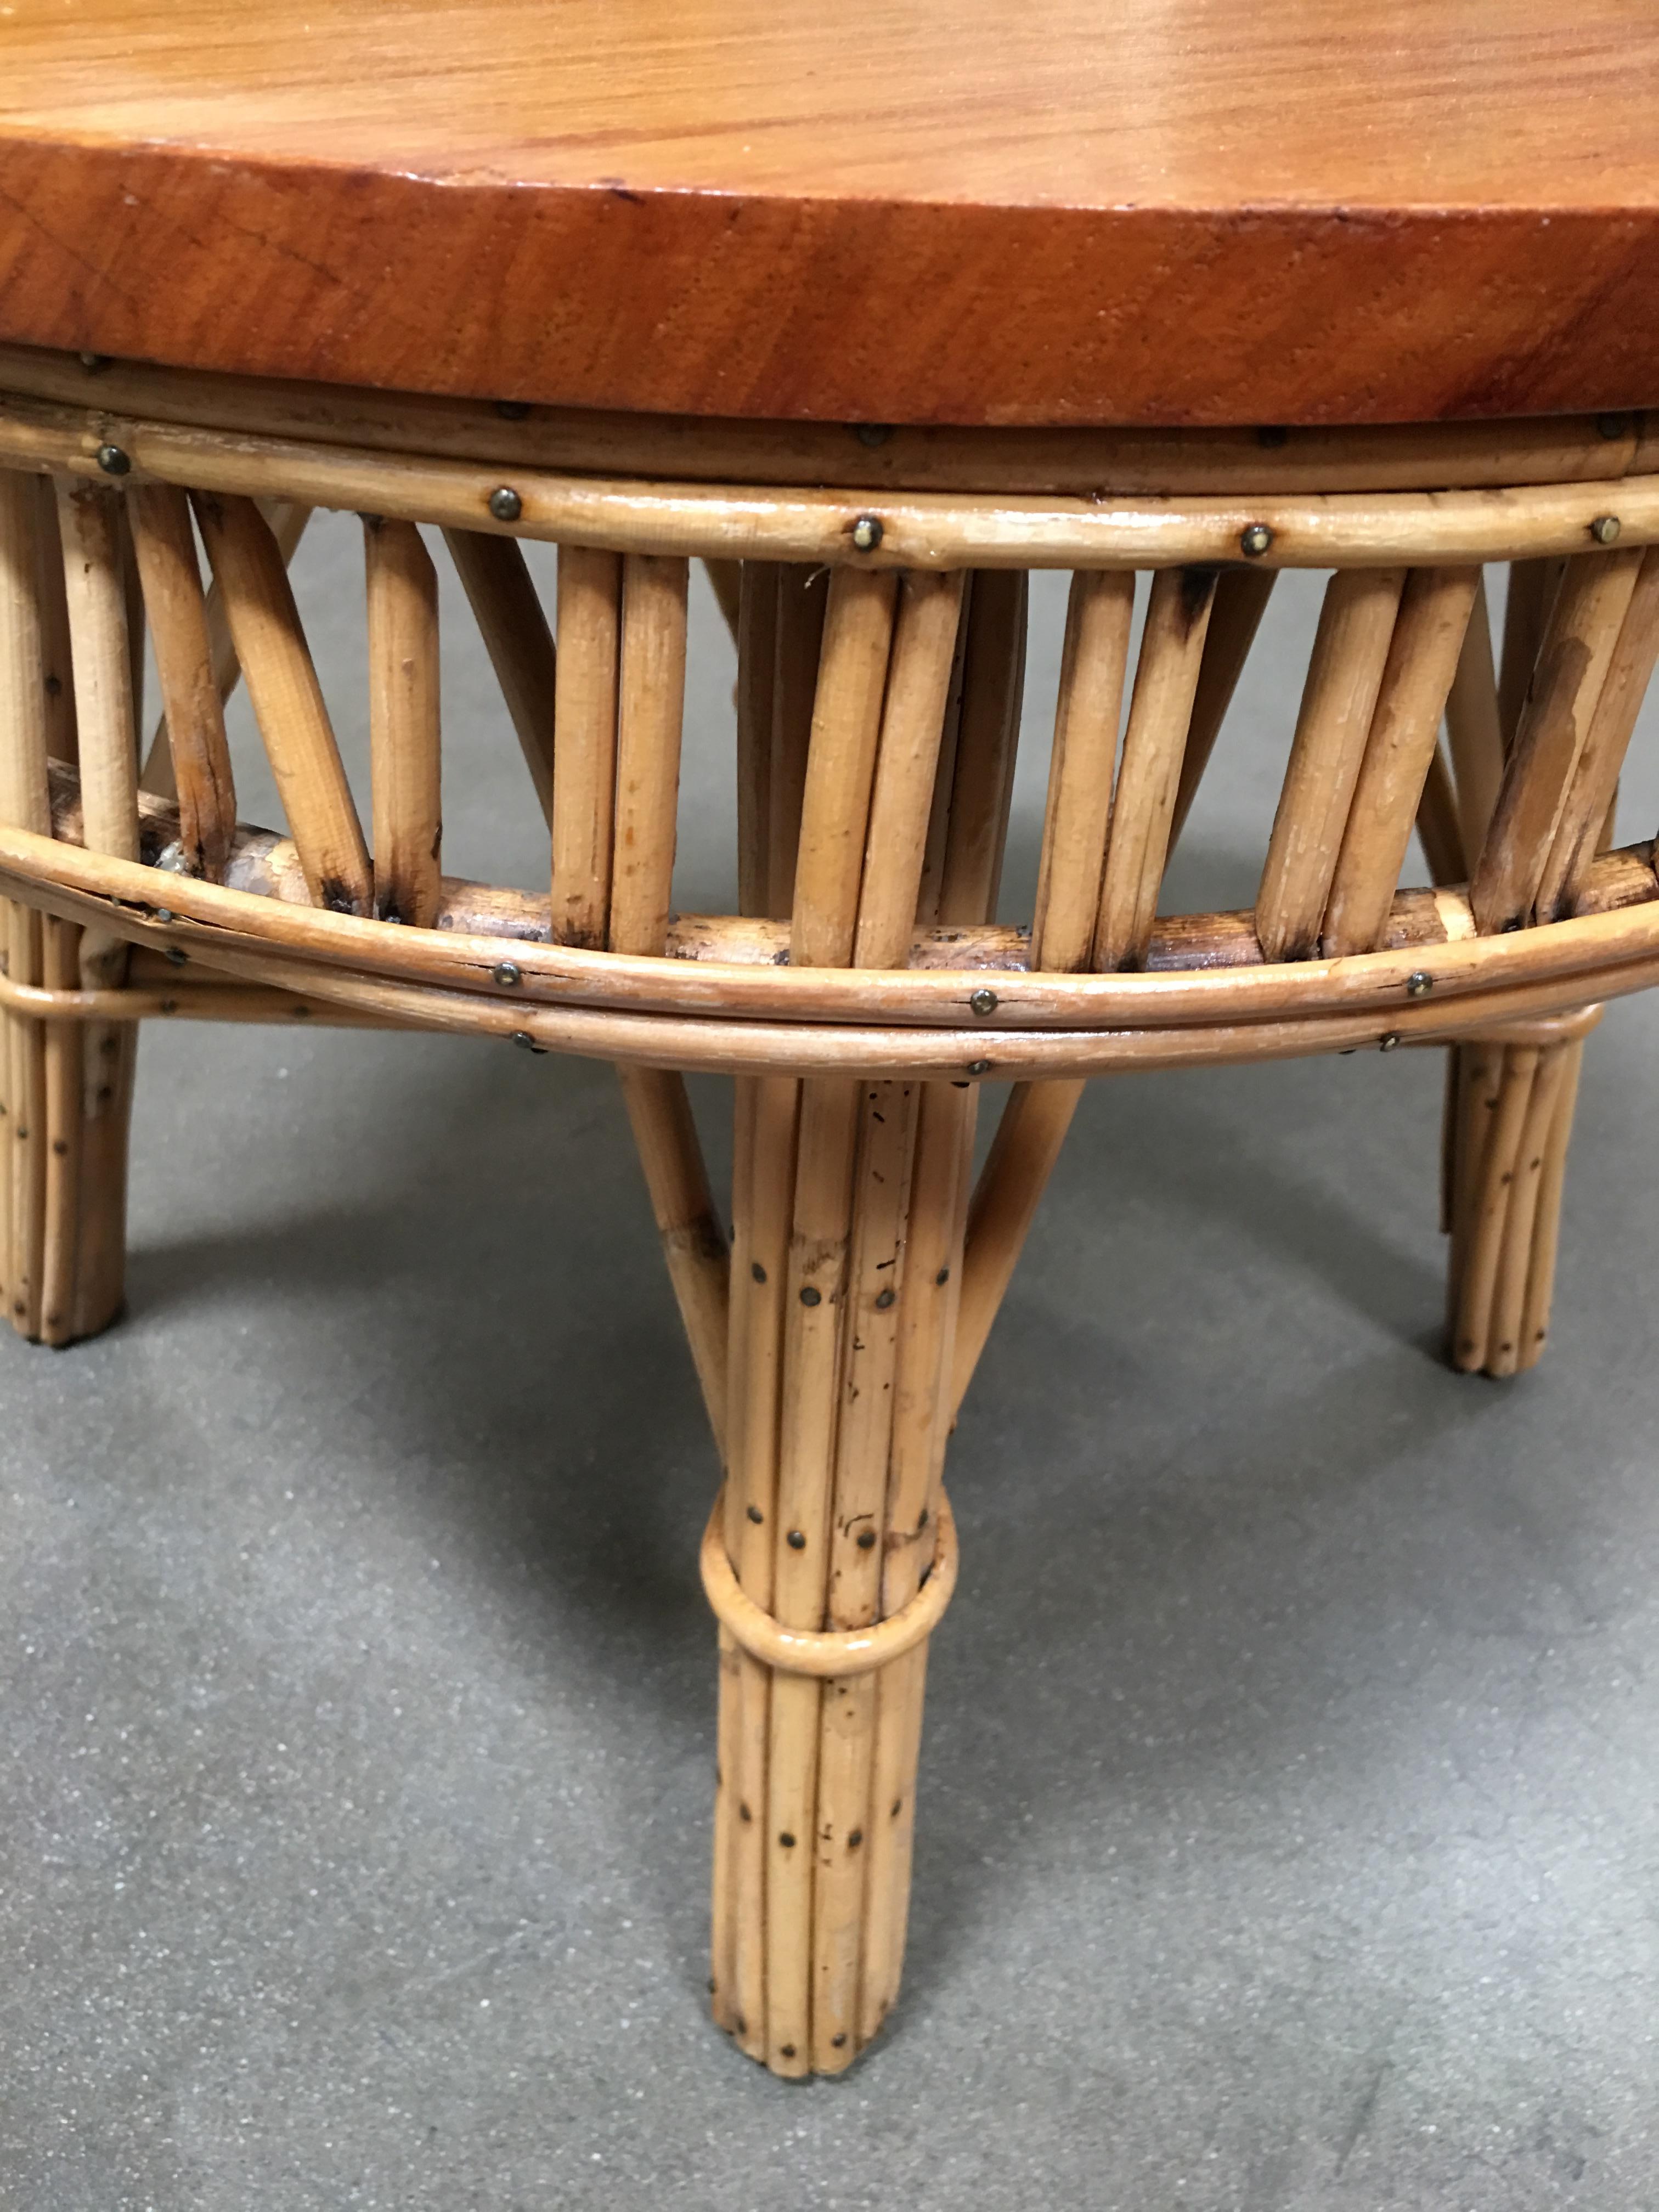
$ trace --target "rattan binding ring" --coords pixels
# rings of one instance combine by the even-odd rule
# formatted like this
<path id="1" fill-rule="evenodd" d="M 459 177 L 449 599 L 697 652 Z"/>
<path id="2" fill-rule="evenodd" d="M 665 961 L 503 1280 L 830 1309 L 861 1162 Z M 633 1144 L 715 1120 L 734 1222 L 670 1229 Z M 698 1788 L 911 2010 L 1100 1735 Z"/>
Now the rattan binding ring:
<path id="1" fill-rule="evenodd" d="M 785 1628 L 742 1592 L 727 1556 L 723 1533 L 724 1492 L 717 1498 L 702 1539 L 699 1564 L 705 1595 L 722 1626 L 750 1655 L 768 1667 L 821 1679 L 842 1679 L 878 1669 L 912 1650 L 929 1635 L 947 1607 L 957 1583 L 959 1556 L 954 1522 L 947 1498 L 940 1490 L 935 1510 L 936 1543 L 932 1566 L 917 1595 L 896 1613 L 870 1626 L 840 1632 L 810 1632 Z"/>

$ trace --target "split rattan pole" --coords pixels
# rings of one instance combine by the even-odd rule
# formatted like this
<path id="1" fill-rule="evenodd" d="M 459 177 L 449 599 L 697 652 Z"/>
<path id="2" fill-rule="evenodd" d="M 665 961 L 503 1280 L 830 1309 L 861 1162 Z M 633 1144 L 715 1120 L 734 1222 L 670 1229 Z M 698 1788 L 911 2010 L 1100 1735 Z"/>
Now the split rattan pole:
<path id="1" fill-rule="evenodd" d="M 861 1087 L 854 1079 L 829 1078 L 803 1085 L 783 1322 L 783 1356 L 773 1574 L 775 1617 L 787 1627 L 820 1629 L 825 1617 L 854 1159 Z M 807 768 L 791 931 L 791 957 L 805 965 L 847 965 L 852 956 L 893 627 L 897 580 L 842 570 L 830 581 Z M 800 2076 L 811 2069 L 812 1924 L 821 1687 L 812 1678 L 778 1672 L 771 1685 L 765 1880 L 766 2062 L 774 2072 Z"/>
<path id="2" fill-rule="evenodd" d="M 904 1265 L 919 1085 L 877 1081 L 860 1086 L 860 1127 L 830 1550 L 826 1627 L 842 1631 L 866 1626 L 880 1618 L 900 1322 L 915 1291 Z M 879 1677 L 866 1672 L 823 1683 L 813 1850 L 811 2063 L 817 2073 L 842 2071 L 860 2049 L 860 1993 L 867 1908 L 880 1911 L 884 1900 L 866 1889 Z"/>
<path id="3" fill-rule="evenodd" d="M 50 1020 L 43 1024 L 45 1140 L 40 1336 L 47 1345 L 65 1346 L 74 1336 L 80 1227 L 85 1030 L 80 1023 Z M 42 969 L 48 988 L 74 989 L 80 981 L 79 928 L 51 917 L 43 918 Z"/>
<path id="4" fill-rule="evenodd" d="M 778 600 L 774 635 L 775 675 L 772 757 L 768 782 L 769 875 L 766 910 L 779 916 L 792 912 L 809 751 L 831 580 L 823 572 L 787 564 L 776 568 Z"/>
<path id="5" fill-rule="evenodd" d="M 1563 573 L 1564 562 L 1554 556 L 1513 561 L 1510 563 L 1497 690 L 1499 725 L 1505 756 L 1513 745 Z"/>
<path id="6" fill-rule="evenodd" d="M 609 939 L 616 952 L 661 955 L 666 945 L 673 869 L 684 682 L 687 567 L 680 559 L 629 555 L 623 564 L 613 861 Z M 717 1443 L 723 1450 L 727 1421 L 728 1261 L 726 1240 L 715 1212 L 684 1078 L 676 1073 L 623 1066 L 618 1072 L 667 1264 Z"/>
<path id="7" fill-rule="evenodd" d="M 1160 571 L 1152 580 L 1111 814 L 1092 963 L 1100 970 L 1138 967 L 1143 963 L 1152 932 L 1172 833 L 1173 815 L 1216 585 L 1213 570 L 1188 568 Z"/>
<path id="8" fill-rule="evenodd" d="M 1186 823 L 1276 581 L 1274 571 L 1242 568 L 1222 572 L 1216 585 L 1168 840 L 1172 851 Z"/>
<path id="9" fill-rule="evenodd" d="M 83 840 L 88 848 L 131 860 L 139 857 L 136 735 L 119 493 L 60 479 L 58 505 L 76 692 Z"/>
<path id="10" fill-rule="evenodd" d="M 927 831 L 934 790 L 963 599 L 964 574 L 915 572 L 902 578 L 881 720 L 878 762 L 860 867 L 853 964 L 863 969 L 903 965 L 915 927 Z"/>
<path id="11" fill-rule="evenodd" d="M 1414 569 L 1407 579 L 1342 839 L 1321 936 L 1325 957 L 1370 950 L 1382 941 L 1431 765 L 1437 756 L 1440 720 L 1455 672 L 1480 576 L 1477 568 Z"/>
<path id="12" fill-rule="evenodd" d="M 1455 784 L 1443 751 L 1437 743 L 1431 750 L 1416 813 L 1416 826 L 1433 884 L 1437 887 L 1457 887 L 1465 882 L 1468 874 Z"/>
<path id="13" fill-rule="evenodd" d="M 1545 1162 L 1568 1069 L 1568 1057 L 1579 1048 L 1574 1043 L 1543 1048 L 1539 1054 L 1507 1198 L 1507 1211 L 1491 1304 L 1483 1369 L 1496 1378 L 1513 1375 L 1522 1367 L 1525 1352 L 1522 1332 Z"/>
<path id="14" fill-rule="evenodd" d="M 886 1516 L 899 1329 L 921 1291 L 902 1269 L 919 1085 L 877 1083 L 861 1086 L 841 1403 L 837 1427 L 826 1621 L 834 1630 L 864 1627 L 881 1616 L 883 1563 L 892 1533 Z M 957 656 L 964 579 L 906 574 L 895 623 L 860 897 L 855 965 L 891 967 L 905 961 L 915 925 L 926 836 L 935 804 L 942 742 Z M 879 1678 L 863 1674 L 825 1681 L 822 1692 L 816 1818 L 811 2057 L 816 2071 L 839 2071 L 860 2049 L 860 1982 L 868 1917 L 890 1917 L 891 1905 L 866 1879 Z"/>
<path id="15" fill-rule="evenodd" d="M 1589 729 L 1644 559 L 1641 550 L 1581 556 L 1569 562 L 1558 591 L 1486 837 L 1470 882 L 1470 898 L 1480 930 L 1492 934 L 1522 925 L 1529 918 L 1547 865 L 1551 839 Z"/>
<path id="16" fill-rule="evenodd" d="M 738 643 L 741 617 L 742 573 L 744 564 L 740 560 L 726 558 L 708 558 L 703 563 L 713 593 L 734 646 Z"/>
<path id="17" fill-rule="evenodd" d="M 40 834 L 50 835 L 38 496 L 30 477 L 0 470 L 0 819 Z M 9 1014 L 3 1018 L 7 1155 L 0 1169 L 7 1234 L 3 1261 L 9 1316 L 18 1333 L 32 1338 L 40 1334 L 45 1225 L 44 1133 L 46 1112 L 44 1024 Z M 21 903 L 2 902 L 8 977 L 14 982 L 41 983 L 40 917 Z"/>
<path id="18" fill-rule="evenodd" d="M 1547 1137 L 1538 1190 L 1526 1292 L 1521 1322 L 1518 1371 L 1531 1368 L 1542 1353 L 1548 1333 L 1556 1262 L 1564 1177 L 1583 1055 L 1582 1039 L 1564 1048 L 1564 1074 L 1556 1098 L 1554 1115 Z"/>
<path id="19" fill-rule="evenodd" d="M 161 695 L 164 728 L 173 759 L 173 787 L 179 799 L 180 854 L 188 872 L 221 882 L 236 828 L 236 800 L 220 684 L 213 663 L 213 643 L 186 494 L 174 487 L 146 483 L 129 493 L 137 557 L 143 582 Z"/>
<path id="20" fill-rule="evenodd" d="M 277 538 L 251 498 L 194 495 L 194 508 L 223 599 L 229 630 L 313 902 L 332 911 L 368 916 L 373 911 L 373 875 L 358 816 L 307 643 Z"/>
<path id="21" fill-rule="evenodd" d="M 380 920 L 422 927 L 434 927 L 439 908 L 441 840 L 440 659 L 436 572 L 416 525 L 370 516 L 364 521 L 375 914 Z"/>
<path id="22" fill-rule="evenodd" d="M 47 752 L 52 758 L 72 763 L 77 760 L 72 656 L 55 479 L 44 476 L 33 480 L 39 503 L 36 538 L 41 653 L 41 679 L 45 690 Z"/>
<path id="23" fill-rule="evenodd" d="M 738 912 L 748 916 L 775 913 L 770 899 L 769 859 L 780 571 L 775 564 L 744 562 L 741 566 L 740 601 L 737 634 L 738 666 L 736 692 L 737 742 L 736 745 Z"/>
<path id="24" fill-rule="evenodd" d="M 963 1249 L 980 1086 L 932 1083 L 922 1086 L 911 1188 L 905 1295 L 896 1358 L 881 1600 L 884 1617 L 898 1612 L 916 1592 L 931 1559 L 944 1456 L 953 1410 L 950 1385 L 963 1280 Z M 879 1674 L 866 1879 L 865 1946 L 860 1973 L 859 2036 L 866 2043 L 877 2033 L 897 1995 L 905 1948 L 917 1773 L 927 1650 L 924 1642 Z"/>
<path id="25" fill-rule="evenodd" d="M 1025 674 L 1029 579 L 1019 571 L 981 571 L 973 576 L 963 657 L 962 685 L 946 833 L 934 920 L 947 926 L 995 917 L 1007 836 Z"/>
<path id="26" fill-rule="evenodd" d="M 684 711 L 688 564 L 680 559 L 629 555 L 623 562 L 622 635 L 617 736 L 615 831 L 609 943 L 618 952 L 660 952 L 665 946 L 671 907 Z"/>
<path id="27" fill-rule="evenodd" d="M 1471 860 L 1479 854 L 1501 783 L 1505 749 L 1499 713 L 1486 589 L 1483 571 L 1446 705 L 1446 724 L 1456 793 L 1462 851 Z"/>
<path id="28" fill-rule="evenodd" d="M 614 814 L 622 571 L 620 556 L 580 546 L 562 545 L 559 551 L 556 623 L 557 649 L 552 853 L 552 925 L 555 941 L 599 950 L 607 945 Z"/>
<path id="29" fill-rule="evenodd" d="M 1088 965 L 1099 904 L 1133 599 L 1133 577 L 1124 573 L 1097 571 L 1074 574 L 1068 605 L 1032 934 L 1032 965 L 1072 971 Z"/>
<path id="30" fill-rule="evenodd" d="M 723 1447 L 726 1425 L 727 1248 L 712 1197 L 684 1078 L 675 1072 L 623 1066 L 617 1070 L 663 1249 L 717 1446 Z"/>
<path id="31" fill-rule="evenodd" d="M 1555 828 L 1536 902 L 1539 921 L 1553 921 L 1572 913 L 1594 860 L 1606 843 L 1623 764 L 1659 652 L 1659 547 L 1644 555 L 1583 744 L 1580 749 Z"/>
<path id="32" fill-rule="evenodd" d="M 241 665 L 225 609 L 223 594 L 216 580 L 210 584 L 205 602 L 214 678 L 222 706 L 229 701 L 241 678 Z M 257 501 L 271 528 L 284 568 L 290 566 L 313 512 L 308 505 L 281 499 Z M 162 797 L 175 796 L 172 752 L 164 712 L 153 732 L 140 775 L 140 788 Z"/>
<path id="33" fill-rule="evenodd" d="M 554 790 L 554 705 L 556 691 L 556 655 L 551 633 L 521 547 L 513 538 L 449 528 L 443 535 L 494 670 L 545 818 L 551 822 Z"/>
<path id="34" fill-rule="evenodd" d="M 1111 787 L 1133 611 L 1133 577 L 1097 572 L 1074 575 L 1068 604 L 1030 955 L 1032 969 L 1075 971 L 1089 964 L 1097 923 L 1111 803 Z M 1015 1085 L 1005 1105 L 969 1216 L 950 1398 L 954 1411 L 976 1364 L 1084 1089 L 1080 1081 Z"/>
<path id="35" fill-rule="evenodd" d="M 1337 570 L 1328 584 L 1255 908 L 1257 934 L 1268 961 L 1307 958 L 1316 947 L 1391 641 L 1406 572 L 1401 569 Z"/>

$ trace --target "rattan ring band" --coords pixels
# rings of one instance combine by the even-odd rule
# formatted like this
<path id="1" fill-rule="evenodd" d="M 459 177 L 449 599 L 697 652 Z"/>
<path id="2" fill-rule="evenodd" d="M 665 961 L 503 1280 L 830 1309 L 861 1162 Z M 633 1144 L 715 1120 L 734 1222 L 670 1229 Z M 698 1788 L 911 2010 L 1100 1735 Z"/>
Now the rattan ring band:
<path id="1" fill-rule="evenodd" d="M 764 1665 L 788 1673 L 824 1679 L 842 1679 L 878 1669 L 912 1650 L 930 1634 L 949 1603 L 956 1585 L 960 1556 L 949 1502 L 940 1490 L 935 1511 L 936 1542 L 931 1570 L 915 1596 L 894 1614 L 870 1626 L 840 1632 L 811 1632 L 785 1628 L 741 1590 L 727 1556 L 723 1531 L 724 1492 L 717 1498 L 702 1541 L 700 1566 L 704 1592 L 720 1624 L 745 1651 Z"/>

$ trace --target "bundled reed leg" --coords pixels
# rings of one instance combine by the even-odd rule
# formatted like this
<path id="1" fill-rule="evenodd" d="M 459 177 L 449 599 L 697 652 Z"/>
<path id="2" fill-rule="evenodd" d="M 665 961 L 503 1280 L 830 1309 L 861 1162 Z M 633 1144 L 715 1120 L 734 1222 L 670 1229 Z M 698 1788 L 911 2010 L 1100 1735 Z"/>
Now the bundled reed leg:
<path id="1" fill-rule="evenodd" d="M 1600 1016 L 1598 1008 L 1526 1027 L 1514 1043 L 1486 1041 L 1455 1047 L 1449 1202 L 1449 1352 L 1455 1368 L 1502 1378 L 1528 1370 L 1541 1357 L 1548 1330 L 1563 1182 L 1586 1031 Z"/>
<path id="2" fill-rule="evenodd" d="M 724 1625 L 714 1924 L 714 2013 L 743 2047 L 785 2076 L 841 2070 L 878 2029 L 896 1992 L 908 1886 L 908 1839 L 923 1682 L 922 1641 L 908 1644 L 884 1667 L 856 1662 L 864 1638 L 900 1631 L 932 1562 L 975 1089 L 825 1078 L 745 1085 L 739 1095 L 726 1492 L 708 1540 L 732 1584 L 729 1601 L 709 1583 Z M 836 574 L 830 587 L 793 884 L 791 957 L 824 965 L 902 963 L 917 921 L 928 826 L 939 816 L 939 777 L 953 779 L 943 854 L 930 899 L 994 887 L 983 813 L 1000 812 L 1007 764 L 976 735 L 941 765 L 964 598 L 961 576 Z M 740 667 L 739 696 L 745 756 L 776 769 L 788 722 L 788 690 Z M 739 635 L 752 648 L 777 635 L 776 602 L 760 579 L 747 587 Z M 743 874 L 748 899 L 771 898 L 785 872 L 750 836 Z M 799 1663 L 776 1649 L 789 1636 L 829 1653 Z M 994 592 L 988 619 L 1012 633 Z"/>

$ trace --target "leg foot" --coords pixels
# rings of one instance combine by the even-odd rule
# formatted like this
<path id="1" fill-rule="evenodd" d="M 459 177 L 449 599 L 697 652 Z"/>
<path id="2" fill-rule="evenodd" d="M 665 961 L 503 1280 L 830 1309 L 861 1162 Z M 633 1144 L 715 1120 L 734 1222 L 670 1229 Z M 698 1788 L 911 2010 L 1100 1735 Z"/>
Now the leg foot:
<path id="1" fill-rule="evenodd" d="M 1527 1370 L 1541 1357 L 1549 1325 L 1564 1175 L 1586 1030 L 1601 1012 L 1595 1007 L 1508 1042 L 1480 1042 L 1455 1046 L 1449 1054 L 1445 1224 L 1450 1233 L 1448 1337 L 1450 1363 L 1460 1370 L 1501 1377 Z"/>

